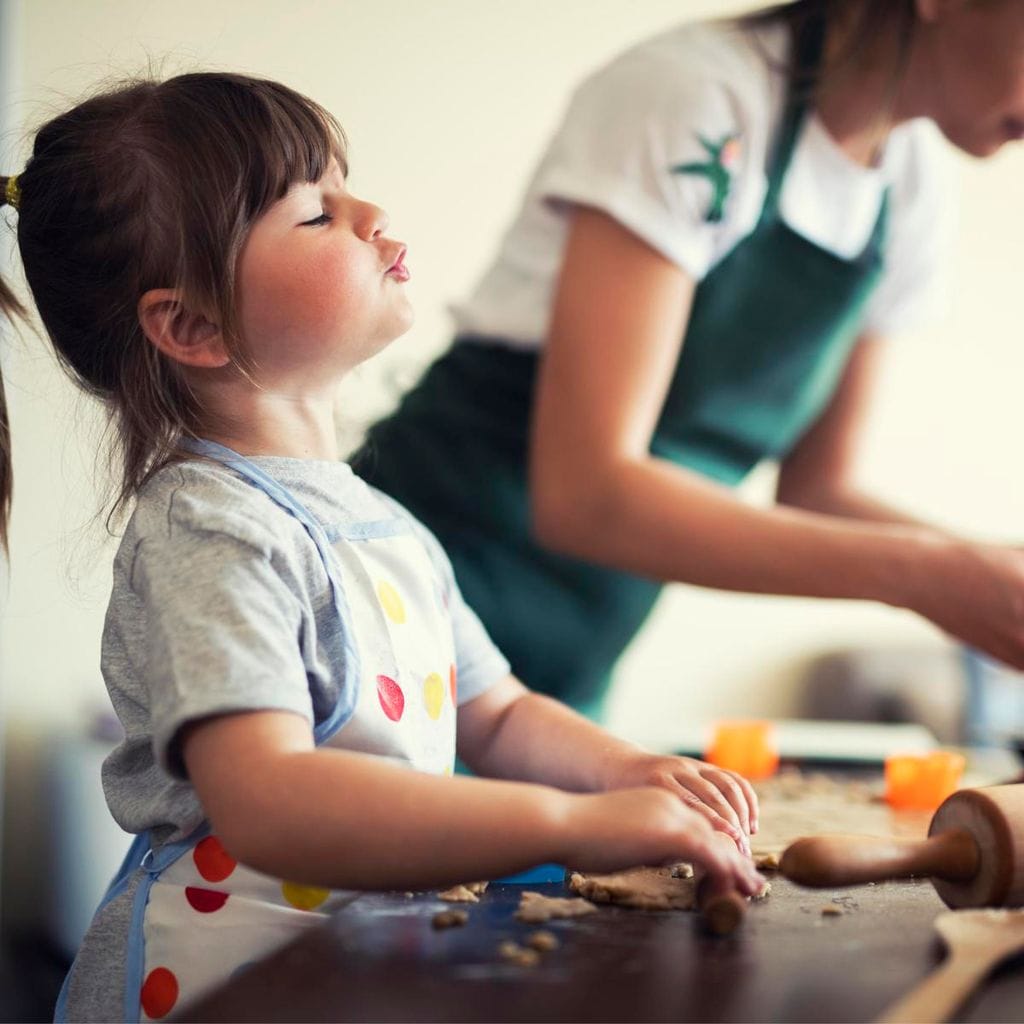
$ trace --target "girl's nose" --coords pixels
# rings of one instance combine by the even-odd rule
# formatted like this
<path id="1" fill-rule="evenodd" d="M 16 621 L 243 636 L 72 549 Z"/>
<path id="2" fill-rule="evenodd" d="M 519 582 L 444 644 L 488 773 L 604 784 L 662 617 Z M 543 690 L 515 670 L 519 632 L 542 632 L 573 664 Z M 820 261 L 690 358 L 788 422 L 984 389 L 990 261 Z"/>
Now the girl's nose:
<path id="1" fill-rule="evenodd" d="M 360 237 L 367 241 L 371 241 L 381 236 L 388 227 L 389 219 L 386 212 L 372 203 L 360 201 L 355 220 L 355 230 Z"/>

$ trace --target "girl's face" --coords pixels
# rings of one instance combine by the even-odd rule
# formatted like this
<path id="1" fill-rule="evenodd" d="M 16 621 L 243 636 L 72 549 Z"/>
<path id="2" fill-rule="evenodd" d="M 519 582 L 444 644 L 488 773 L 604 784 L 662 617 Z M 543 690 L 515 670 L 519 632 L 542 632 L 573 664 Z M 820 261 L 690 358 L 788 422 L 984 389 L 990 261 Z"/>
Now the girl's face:
<path id="1" fill-rule="evenodd" d="M 990 156 L 1006 142 L 1024 138 L 1024 0 L 919 0 L 921 71 L 930 100 L 928 112 L 951 143 L 978 157 Z"/>
<path id="2" fill-rule="evenodd" d="M 382 210 L 349 194 L 341 168 L 335 161 L 317 183 L 298 183 L 254 223 L 240 253 L 237 271 L 239 318 L 243 348 L 255 365 L 256 378 L 262 386 L 298 390 L 308 384 L 318 389 L 335 384 L 338 378 L 406 331 L 412 323 L 412 311 L 403 285 L 409 275 L 404 263 L 405 246 L 384 236 L 388 218 Z"/>

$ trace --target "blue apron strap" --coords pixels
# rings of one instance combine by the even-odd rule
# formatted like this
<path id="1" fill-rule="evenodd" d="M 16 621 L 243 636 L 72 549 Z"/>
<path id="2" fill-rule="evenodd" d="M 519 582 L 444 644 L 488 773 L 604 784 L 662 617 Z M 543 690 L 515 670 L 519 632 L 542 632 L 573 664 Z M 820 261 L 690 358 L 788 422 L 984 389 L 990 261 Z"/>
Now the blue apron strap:
<path id="1" fill-rule="evenodd" d="M 207 440 L 189 438 L 182 441 L 182 447 L 195 454 L 218 462 L 236 472 L 290 514 L 302 525 L 318 550 L 330 583 L 335 611 L 344 627 L 341 631 L 345 663 L 354 679 L 360 680 L 360 661 L 357 650 L 352 643 L 352 631 L 348 627 L 352 620 L 344 590 L 339 579 L 336 560 L 328 537 L 324 529 L 304 505 L 276 480 L 244 456 L 221 444 Z M 336 732 L 352 716 L 358 696 L 358 685 L 346 688 L 329 716 L 314 726 L 314 740 L 319 745 Z"/>

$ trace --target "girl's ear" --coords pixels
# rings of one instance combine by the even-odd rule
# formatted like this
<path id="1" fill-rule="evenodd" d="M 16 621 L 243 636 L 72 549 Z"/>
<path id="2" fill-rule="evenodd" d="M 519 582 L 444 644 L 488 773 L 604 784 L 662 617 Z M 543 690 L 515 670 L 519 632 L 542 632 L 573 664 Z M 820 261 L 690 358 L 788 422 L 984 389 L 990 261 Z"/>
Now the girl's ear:
<path id="1" fill-rule="evenodd" d="M 175 289 L 153 289 L 143 294 L 138 303 L 137 312 L 140 325 L 147 338 L 156 348 L 175 361 L 184 365 L 205 368 L 219 368 L 231 362 L 231 357 L 218 325 L 186 305 L 180 292 Z"/>

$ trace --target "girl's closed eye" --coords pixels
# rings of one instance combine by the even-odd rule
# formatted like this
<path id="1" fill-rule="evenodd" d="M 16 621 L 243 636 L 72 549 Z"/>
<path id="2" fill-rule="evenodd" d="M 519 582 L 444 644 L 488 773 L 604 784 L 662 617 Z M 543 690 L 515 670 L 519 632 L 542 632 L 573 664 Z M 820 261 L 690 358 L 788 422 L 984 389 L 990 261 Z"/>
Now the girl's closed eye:
<path id="1" fill-rule="evenodd" d="M 333 219 L 331 215 L 325 212 L 322 212 L 317 216 L 307 221 L 301 222 L 300 226 L 319 226 L 328 223 Z"/>

